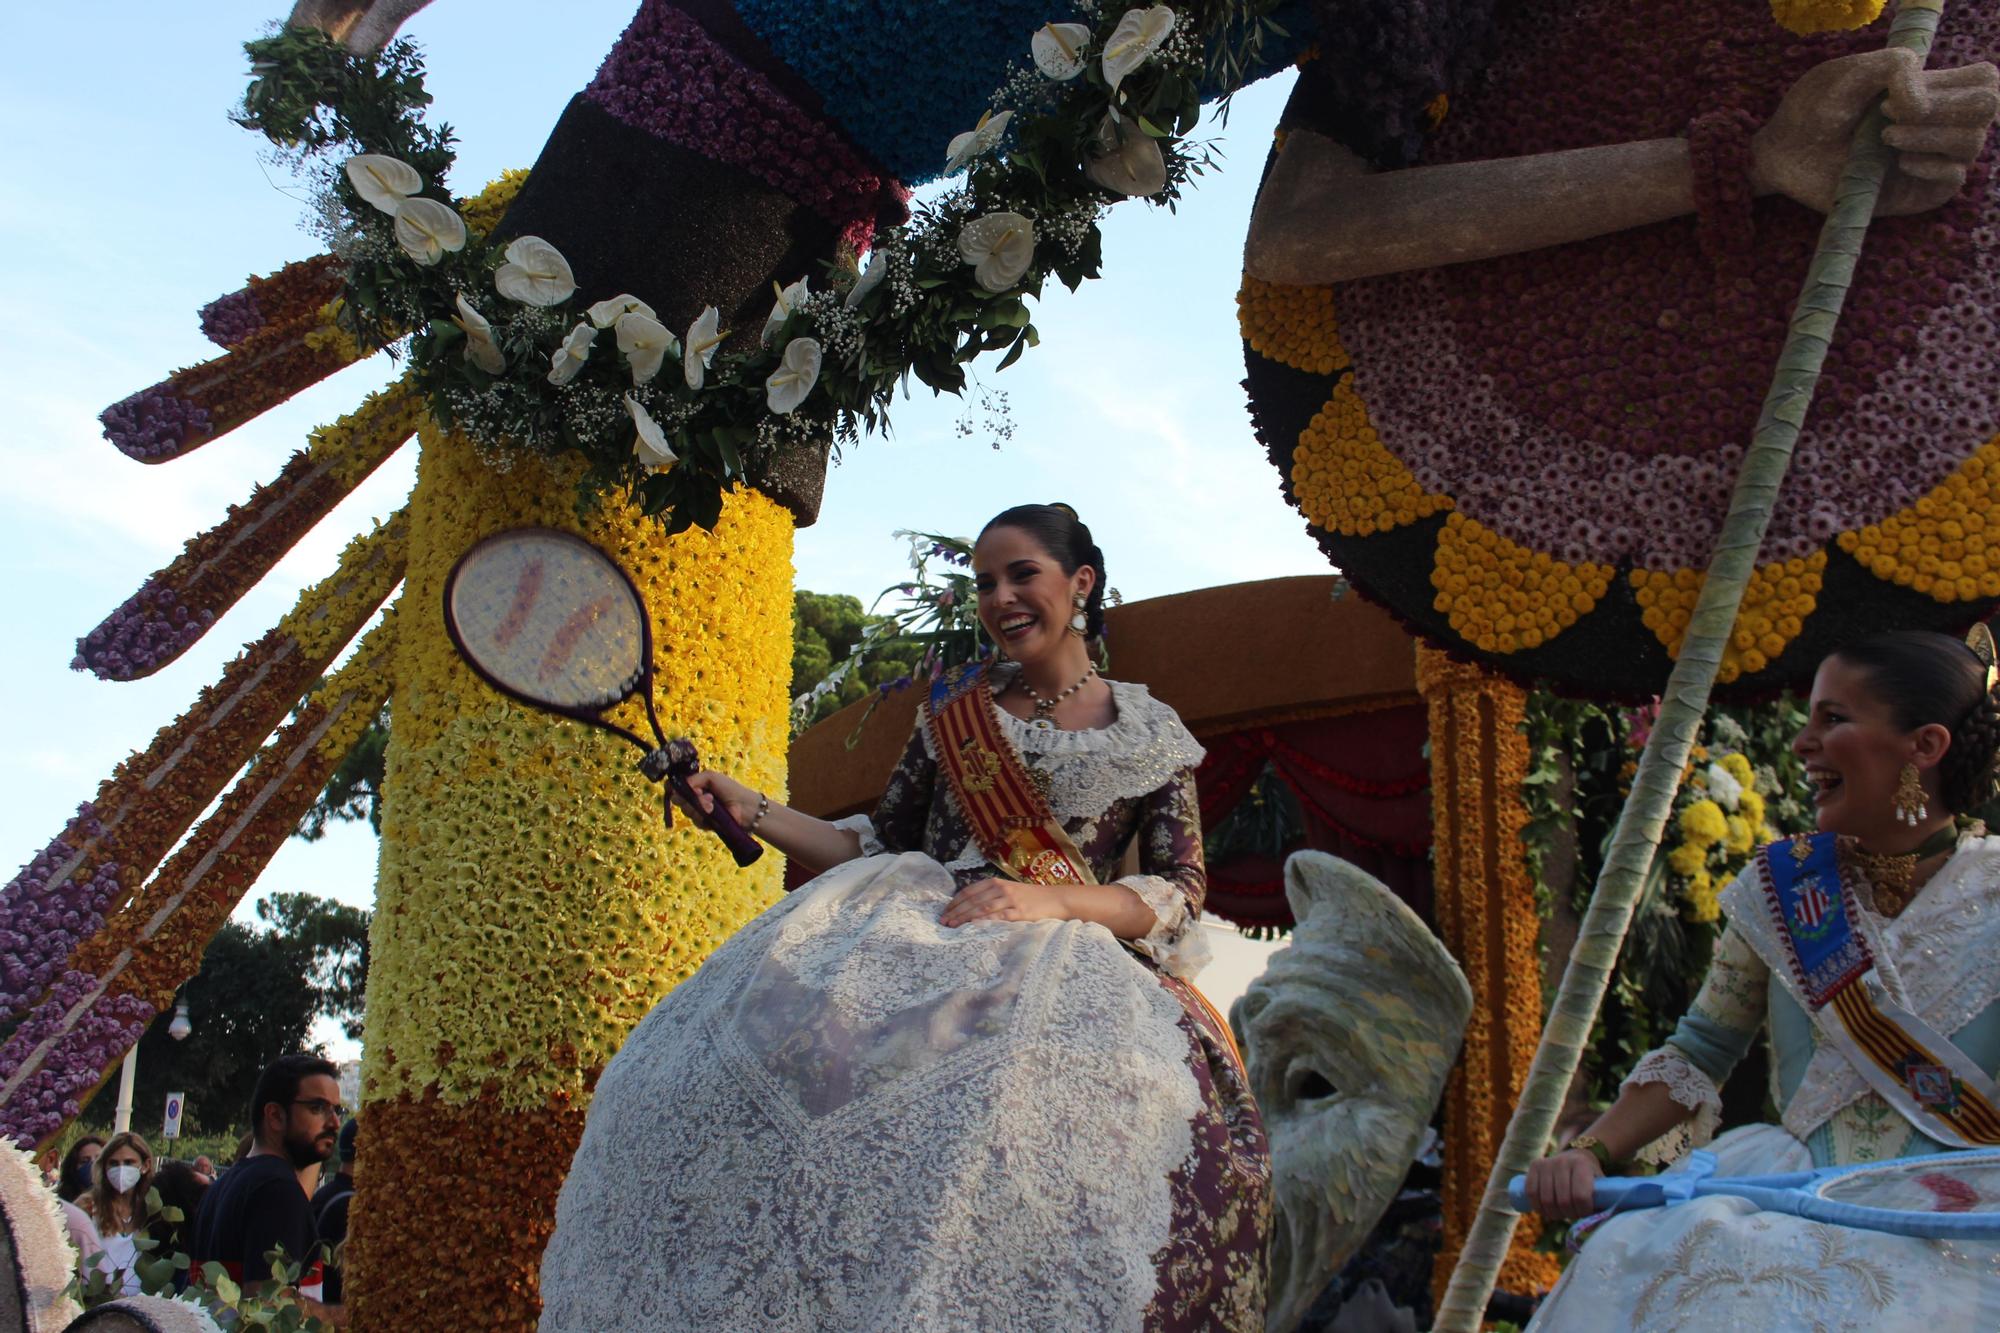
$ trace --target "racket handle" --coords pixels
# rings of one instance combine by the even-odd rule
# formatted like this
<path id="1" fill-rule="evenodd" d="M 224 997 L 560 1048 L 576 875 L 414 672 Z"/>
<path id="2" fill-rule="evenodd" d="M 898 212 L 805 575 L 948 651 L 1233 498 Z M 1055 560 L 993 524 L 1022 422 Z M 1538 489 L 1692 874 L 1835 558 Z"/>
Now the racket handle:
<path id="1" fill-rule="evenodd" d="M 738 867 L 747 867 L 763 856 L 764 848 L 740 826 L 722 802 L 717 800 L 713 810 L 699 816 L 700 820 L 725 843 Z M 690 811 L 702 811 L 701 798 L 681 775 L 671 775 L 666 779 Z"/>
<path id="2" fill-rule="evenodd" d="M 1653 1184 L 1652 1178 L 1600 1177 L 1593 1186 L 1593 1212 L 1601 1212 L 1616 1207 L 1635 1191 L 1636 1187 Z M 1509 1204 L 1517 1213 L 1528 1213 L 1534 1211 L 1527 1197 L 1525 1174 L 1512 1177 L 1508 1189 Z"/>

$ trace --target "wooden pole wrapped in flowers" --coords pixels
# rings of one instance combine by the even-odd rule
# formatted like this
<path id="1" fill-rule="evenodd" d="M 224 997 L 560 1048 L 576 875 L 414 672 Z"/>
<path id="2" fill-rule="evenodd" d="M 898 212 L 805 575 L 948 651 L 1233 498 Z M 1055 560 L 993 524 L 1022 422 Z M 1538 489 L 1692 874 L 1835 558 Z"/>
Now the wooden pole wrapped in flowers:
<path id="1" fill-rule="evenodd" d="M 1507 1183 L 1545 1149 L 1587 1041 L 1716 680 L 1783 481 L 1812 400 L 1888 169 L 1891 151 L 1880 140 L 1886 121 L 1878 109 L 1864 118 L 1797 303 L 1790 331 L 1731 498 L 1730 507 L 1632 786 L 1526 1082 L 1487 1183 L 1486 1195 L 1439 1309 L 1436 1327 L 1444 1333 L 1470 1333 L 1479 1327 L 1517 1220 L 1507 1200 Z M 1943 10 L 1943 0 L 1901 0 L 1888 42 L 1926 59 Z"/>

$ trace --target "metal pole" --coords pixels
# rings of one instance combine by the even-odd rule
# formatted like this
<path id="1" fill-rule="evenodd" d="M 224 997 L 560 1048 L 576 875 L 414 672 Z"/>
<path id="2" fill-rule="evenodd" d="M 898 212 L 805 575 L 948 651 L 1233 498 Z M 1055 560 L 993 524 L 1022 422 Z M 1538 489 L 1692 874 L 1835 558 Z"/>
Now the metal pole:
<path id="1" fill-rule="evenodd" d="M 126 1051 L 121 1070 L 118 1097 L 114 1120 L 114 1135 L 129 1132 L 131 1119 L 136 1071 L 137 1042 Z"/>

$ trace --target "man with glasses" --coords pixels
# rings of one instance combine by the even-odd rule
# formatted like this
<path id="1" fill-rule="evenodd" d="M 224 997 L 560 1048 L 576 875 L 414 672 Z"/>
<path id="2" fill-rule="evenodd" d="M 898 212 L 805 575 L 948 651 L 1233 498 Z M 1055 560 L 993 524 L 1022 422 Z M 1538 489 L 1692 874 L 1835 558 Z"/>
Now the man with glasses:
<path id="1" fill-rule="evenodd" d="M 302 1176 L 318 1168 L 332 1153 L 345 1112 L 340 1103 L 336 1066 L 321 1057 L 295 1053 L 279 1058 L 260 1074 L 251 1103 L 253 1144 L 247 1156 L 205 1193 L 194 1223 L 191 1258 L 198 1278 L 204 1263 L 215 1262 L 245 1288 L 272 1282 L 271 1252 L 282 1250 L 285 1264 L 298 1266 L 297 1291 L 307 1312 L 342 1328 L 346 1323 L 344 1306 L 321 1304 L 322 1265 L 311 1207 Z"/>

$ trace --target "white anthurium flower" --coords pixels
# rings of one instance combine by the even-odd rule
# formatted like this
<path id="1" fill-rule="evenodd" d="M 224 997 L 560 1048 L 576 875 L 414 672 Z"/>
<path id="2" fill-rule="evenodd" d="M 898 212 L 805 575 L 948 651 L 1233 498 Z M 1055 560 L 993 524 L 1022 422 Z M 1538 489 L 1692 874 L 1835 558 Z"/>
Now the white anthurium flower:
<path id="1" fill-rule="evenodd" d="M 1150 196 L 1164 190 L 1167 184 L 1167 168 L 1158 141 L 1138 128 L 1136 124 L 1107 115 L 1092 141 L 1094 153 L 1085 164 L 1086 175 L 1096 184 L 1126 197 Z"/>
<path id="2" fill-rule="evenodd" d="M 888 262 L 886 252 L 879 248 L 871 253 L 867 264 L 844 299 L 844 308 L 853 309 L 886 277 Z"/>
<path id="3" fill-rule="evenodd" d="M 958 250 L 964 262 L 975 266 L 975 278 L 983 289 L 996 293 L 1006 291 L 1018 283 L 1033 261 L 1036 240 L 1033 224 L 1022 215 L 1012 212 L 1000 212 L 986 215 L 967 224 L 958 235 Z"/>
<path id="4" fill-rule="evenodd" d="M 1066 81 L 1079 75 L 1087 66 L 1082 54 L 1090 36 L 1090 29 L 1084 24 L 1051 22 L 1044 25 L 1031 37 L 1031 50 L 1034 62 L 1043 75 L 1054 81 Z"/>
<path id="5" fill-rule="evenodd" d="M 591 305 L 587 310 L 588 318 L 595 327 L 601 329 L 612 327 L 623 314 L 636 313 L 650 319 L 657 319 L 655 310 L 635 296 L 628 294 L 620 294 Z"/>
<path id="6" fill-rule="evenodd" d="M 568 384 L 578 374 L 585 363 L 598 330 L 587 323 L 579 322 L 552 355 L 548 382 L 558 387 Z"/>
<path id="7" fill-rule="evenodd" d="M 668 443 L 664 431 L 643 405 L 628 393 L 622 400 L 633 420 L 637 431 L 634 452 L 642 466 L 653 472 L 666 471 L 677 463 L 678 457 Z"/>
<path id="8" fill-rule="evenodd" d="M 781 365 L 766 381 L 768 409 L 775 415 L 788 415 L 800 405 L 815 386 L 822 364 L 822 348 L 813 338 L 796 338 L 787 344 Z"/>
<path id="9" fill-rule="evenodd" d="M 423 184 L 421 175 L 413 166 L 396 158 L 379 154 L 361 154 L 348 159 L 344 166 L 347 179 L 362 199 L 380 211 L 394 217 L 405 201 L 419 192 Z"/>
<path id="10" fill-rule="evenodd" d="M 577 288 L 569 263 L 552 244 L 536 236 L 522 236 L 510 242 L 505 251 L 505 262 L 494 273 L 494 285 L 502 295 L 521 303 L 539 307 L 555 306 L 568 299 Z"/>
<path id="11" fill-rule="evenodd" d="M 464 333 L 466 338 L 464 353 L 467 360 L 492 375 L 502 375 L 506 369 L 505 356 L 493 338 L 490 324 L 468 301 L 462 293 L 455 298 L 459 312 L 452 320 Z"/>
<path id="12" fill-rule="evenodd" d="M 397 209 L 394 229 L 397 241 L 411 258 L 423 265 L 435 264 L 447 252 L 455 252 L 463 248 L 467 238 L 466 225 L 456 212 L 439 201 L 422 197 L 414 197 L 405 200 Z"/>
<path id="13" fill-rule="evenodd" d="M 650 315 L 629 311 L 619 317 L 614 325 L 618 349 L 628 357 L 634 385 L 647 383 L 657 375 L 666 356 L 679 351 L 679 344 L 672 333 Z"/>
<path id="14" fill-rule="evenodd" d="M 955 136 L 948 144 L 946 174 L 958 171 L 974 158 L 990 151 L 999 144 L 1013 113 L 1010 109 L 996 114 L 989 110 L 983 114 L 975 129 Z"/>
<path id="15" fill-rule="evenodd" d="M 715 306 L 707 306 L 697 317 L 688 329 L 682 361 L 685 380 L 689 388 L 699 390 L 703 384 L 706 370 L 712 363 L 714 352 L 728 334 L 719 329 L 719 312 Z"/>
<path id="16" fill-rule="evenodd" d="M 776 296 L 773 308 L 762 329 L 760 339 L 763 345 L 768 347 L 773 336 L 808 294 L 808 279 L 803 277 L 789 286 L 781 287 L 774 281 L 773 285 Z"/>
<path id="17" fill-rule="evenodd" d="M 1102 67 L 1106 83 L 1115 94 L 1124 77 L 1140 66 L 1160 47 L 1175 25 L 1176 16 L 1169 6 L 1162 4 L 1143 9 L 1128 10 L 1122 17 L 1105 45 L 1102 58 Z"/>

